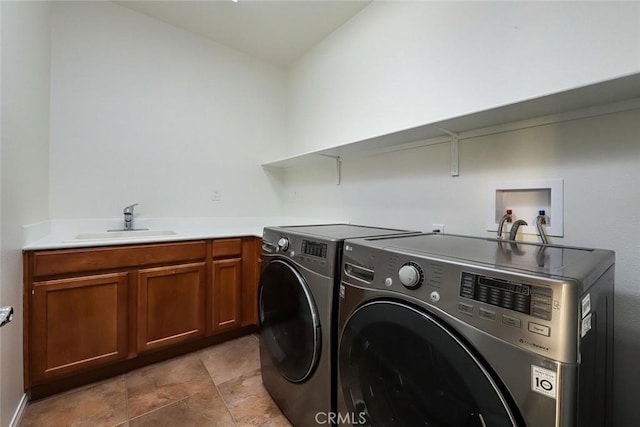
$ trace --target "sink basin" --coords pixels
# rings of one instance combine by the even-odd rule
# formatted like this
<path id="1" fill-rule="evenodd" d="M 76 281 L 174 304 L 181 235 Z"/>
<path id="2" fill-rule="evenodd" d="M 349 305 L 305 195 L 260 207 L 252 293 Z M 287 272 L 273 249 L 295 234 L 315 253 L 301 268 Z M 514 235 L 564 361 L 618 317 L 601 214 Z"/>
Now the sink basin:
<path id="1" fill-rule="evenodd" d="M 156 237 L 175 235 L 176 233 L 170 230 L 132 230 L 126 231 L 113 231 L 81 233 L 76 236 L 74 240 L 103 240 L 124 239 Z"/>

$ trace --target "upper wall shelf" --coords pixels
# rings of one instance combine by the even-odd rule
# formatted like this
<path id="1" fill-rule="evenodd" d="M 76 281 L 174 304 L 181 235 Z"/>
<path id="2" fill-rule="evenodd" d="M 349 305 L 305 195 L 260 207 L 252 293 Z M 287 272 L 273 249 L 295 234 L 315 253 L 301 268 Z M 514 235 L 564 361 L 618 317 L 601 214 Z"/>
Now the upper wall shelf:
<path id="1" fill-rule="evenodd" d="M 336 160 L 339 184 L 340 176 L 340 161 L 343 159 L 406 149 L 452 141 L 452 175 L 457 175 L 457 140 L 513 130 L 640 108 L 640 73 L 631 75 L 549 95 L 457 117 L 367 139 L 324 149 L 304 153 L 263 163 L 262 167 L 273 168 L 285 168 L 303 166 L 322 158 L 331 158 Z"/>

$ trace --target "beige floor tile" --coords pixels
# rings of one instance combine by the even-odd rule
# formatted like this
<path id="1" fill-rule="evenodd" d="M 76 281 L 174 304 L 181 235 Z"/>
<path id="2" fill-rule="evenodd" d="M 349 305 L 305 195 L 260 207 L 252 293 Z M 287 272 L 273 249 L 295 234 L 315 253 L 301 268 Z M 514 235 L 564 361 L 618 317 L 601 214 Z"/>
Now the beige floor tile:
<path id="1" fill-rule="evenodd" d="M 212 381 L 200 359 L 197 355 L 192 354 L 160 363 L 134 371 L 126 375 L 126 382 L 128 401 L 128 418 L 134 418 L 145 413 L 184 399 L 188 397 L 208 390 L 213 386 Z"/>
<path id="2" fill-rule="evenodd" d="M 231 427 L 240 426 L 287 427 L 291 426 L 272 400 L 261 382 L 259 356 L 259 336 L 252 334 L 185 356 L 139 369 L 122 376 L 86 386 L 29 404 L 26 409 L 20 427 L 101 427 L 178 426 L 193 427 L 206 426 Z"/>
<path id="3" fill-rule="evenodd" d="M 81 427 L 111 427 L 127 422 L 125 377 L 116 377 L 116 378 L 98 383 L 92 386 L 85 387 L 29 404 L 26 409 L 20 425 L 22 427 L 45 427 L 49 426 L 56 427 L 66 426 Z"/>
<path id="4" fill-rule="evenodd" d="M 259 352 L 259 344 L 257 338 L 251 334 L 231 341 L 210 347 L 199 352 L 200 357 L 211 376 L 215 384 L 221 384 L 238 377 L 251 373 L 260 367 Z"/>
<path id="5" fill-rule="evenodd" d="M 183 426 L 196 427 L 201 426 L 224 427 L 235 427 L 236 423 L 231 415 L 224 402 L 218 393 L 216 388 L 212 385 L 210 389 L 181 401 L 164 407 L 148 413 L 130 421 L 130 427 L 147 426 L 151 427 L 160 426 Z"/>
<path id="6" fill-rule="evenodd" d="M 216 387 L 212 385 L 210 389 L 201 393 L 196 394 L 182 401 L 189 409 L 198 413 L 211 420 L 215 421 L 217 426 L 234 426 L 236 425 L 233 418 L 224 401 L 220 395 Z"/>
<path id="7" fill-rule="evenodd" d="M 196 411 L 190 408 L 183 400 L 153 411 L 134 419 L 129 422 L 129 427 L 174 427 L 178 426 L 193 427 L 217 427 L 221 426 L 230 427 L 234 427 L 235 423 L 231 420 L 229 415 L 226 420 L 211 419 Z"/>
<path id="8" fill-rule="evenodd" d="M 229 381 L 218 386 L 221 393 L 237 423 L 238 426 L 252 426 L 287 427 L 291 425 L 282 414 L 277 406 L 273 401 L 262 383 L 260 372 L 258 369 L 249 374 Z"/>

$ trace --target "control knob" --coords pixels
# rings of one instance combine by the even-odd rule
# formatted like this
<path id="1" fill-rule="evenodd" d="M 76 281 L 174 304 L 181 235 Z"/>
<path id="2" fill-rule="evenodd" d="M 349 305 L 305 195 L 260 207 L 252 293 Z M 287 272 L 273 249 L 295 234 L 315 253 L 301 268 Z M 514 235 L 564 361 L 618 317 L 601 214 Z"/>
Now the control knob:
<path id="1" fill-rule="evenodd" d="M 400 282 L 406 287 L 414 289 L 419 287 L 422 283 L 424 279 L 424 274 L 420 266 L 414 263 L 410 262 L 403 265 L 400 269 L 398 274 Z"/>
<path id="2" fill-rule="evenodd" d="M 281 251 L 286 251 L 289 247 L 289 242 L 288 238 L 284 237 L 279 239 L 277 244 Z"/>

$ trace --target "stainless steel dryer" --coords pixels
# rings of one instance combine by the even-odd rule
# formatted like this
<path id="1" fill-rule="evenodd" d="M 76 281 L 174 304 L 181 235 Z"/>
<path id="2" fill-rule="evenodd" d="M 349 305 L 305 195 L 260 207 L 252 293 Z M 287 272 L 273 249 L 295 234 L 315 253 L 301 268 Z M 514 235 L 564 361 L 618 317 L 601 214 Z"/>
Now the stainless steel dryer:
<path id="1" fill-rule="evenodd" d="M 336 392 L 335 345 L 337 306 L 337 292 L 343 242 L 346 238 L 401 234 L 407 231 L 343 224 L 281 227 L 268 227 L 263 230 L 262 271 L 259 287 L 260 351 L 262 377 L 264 385 L 288 419 L 297 427 L 322 424 L 335 424 L 335 396 Z"/>
<path id="2" fill-rule="evenodd" d="M 599 427 L 612 425 L 613 301 L 614 255 L 612 251 L 510 242 L 461 236 L 432 234 L 393 238 L 360 239 L 345 242 L 339 306 L 338 410 L 342 425 L 396 426 L 460 426 Z"/>

